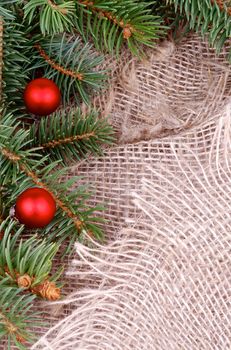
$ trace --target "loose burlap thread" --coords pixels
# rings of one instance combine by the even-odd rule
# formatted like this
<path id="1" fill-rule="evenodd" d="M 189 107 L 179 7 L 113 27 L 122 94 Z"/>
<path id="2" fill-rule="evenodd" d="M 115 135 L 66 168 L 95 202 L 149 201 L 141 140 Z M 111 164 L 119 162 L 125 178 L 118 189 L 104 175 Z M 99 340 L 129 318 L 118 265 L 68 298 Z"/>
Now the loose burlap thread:
<path id="1" fill-rule="evenodd" d="M 57 350 L 166 350 L 231 349 L 231 276 L 230 272 L 231 258 L 231 171 L 230 165 L 231 135 L 231 71 L 226 58 L 228 47 L 218 56 L 208 46 L 206 41 L 193 34 L 176 46 L 173 42 L 166 41 L 154 50 L 149 50 L 147 60 L 140 62 L 125 51 L 118 62 L 109 56 L 106 66 L 113 68 L 108 91 L 92 102 L 103 114 L 109 115 L 118 135 L 118 144 L 106 150 L 105 157 L 97 159 L 90 157 L 70 168 L 68 176 L 83 175 L 82 183 L 90 183 L 94 194 L 89 204 L 106 203 L 107 209 L 103 215 L 108 221 L 105 226 L 106 242 L 102 244 L 94 241 L 88 236 L 89 245 L 75 243 L 76 255 L 69 260 L 66 275 L 65 299 L 51 305 L 41 304 L 45 319 L 50 319 L 50 327 L 39 328 L 40 338 L 30 349 Z"/>

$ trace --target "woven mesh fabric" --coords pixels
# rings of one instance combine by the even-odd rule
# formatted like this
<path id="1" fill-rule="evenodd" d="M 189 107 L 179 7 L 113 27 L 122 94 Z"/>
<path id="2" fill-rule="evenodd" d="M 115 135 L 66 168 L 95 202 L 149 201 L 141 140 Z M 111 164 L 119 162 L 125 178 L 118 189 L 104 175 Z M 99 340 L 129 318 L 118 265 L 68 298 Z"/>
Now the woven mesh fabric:
<path id="1" fill-rule="evenodd" d="M 90 184 L 95 193 L 90 203 L 106 203 L 107 209 L 103 215 L 108 221 L 105 226 L 106 242 L 101 245 L 90 238 L 87 246 L 76 242 L 76 254 L 69 262 L 65 276 L 67 283 L 65 293 L 67 297 L 50 307 L 44 306 L 45 318 L 49 315 L 51 326 L 43 329 L 39 340 L 32 346 L 32 350 L 126 350 L 231 349 L 231 222 L 230 218 L 231 210 L 231 71 L 226 59 L 226 50 L 218 56 L 198 36 L 190 36 L 176 46 L 171 42 L 165 42 L 154 51 L 149 52 L 149 58 L 144 62 L 137 61 L 126 52 L 118 63 L 109 57 L 107 65 L 113 68 L 109 91 L 92 103 L 101 108 L 102 114 L 109 114 L 118 134 L 118 144 L 106 151 L 105 157 L 98 159 L 90 158 L 70 168 L 69 175 L 83 175 L 82 182 Z"/>

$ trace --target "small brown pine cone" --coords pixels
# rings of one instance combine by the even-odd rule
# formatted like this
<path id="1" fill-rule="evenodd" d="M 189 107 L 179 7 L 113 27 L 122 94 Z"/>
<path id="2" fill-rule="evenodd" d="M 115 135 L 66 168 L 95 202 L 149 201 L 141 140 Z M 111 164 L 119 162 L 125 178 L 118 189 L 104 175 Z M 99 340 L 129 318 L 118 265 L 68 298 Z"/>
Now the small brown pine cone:
<path id="1" fill-rule="evenodd" d="M 130 38 L 132 36 L 132 32 L 130 28 L 126 27 L 123 29 L 123 38 L 126 39 Z"/>
<path id="2" fill-rule="evenodd" d="M 17 282 L 19 287 L 22 288 L 26 288 L 26 289 L 30 288 L 30 287 L 32 283 L 32 279 L 28 274 L 24 274 L 24 275 L 17 277 Z"/>
<path id="3" fill-rule="evenodd" d="M 16 339 L 19 343 L 24 344 L 26 343 L 26 339 L 23 337 L 19 335 L 18 336 L 17 334 Z"/>
<path id="4" fill-rule="evenodd" d="M 32 292 L 45 299 L 47 299 L 51 301 L 54 301 L 60 299 L 60 288 L 57 287 L 54 282 L 51 282 L 47 280 L 44 281 L 44 282 L 32 288 Z"/>

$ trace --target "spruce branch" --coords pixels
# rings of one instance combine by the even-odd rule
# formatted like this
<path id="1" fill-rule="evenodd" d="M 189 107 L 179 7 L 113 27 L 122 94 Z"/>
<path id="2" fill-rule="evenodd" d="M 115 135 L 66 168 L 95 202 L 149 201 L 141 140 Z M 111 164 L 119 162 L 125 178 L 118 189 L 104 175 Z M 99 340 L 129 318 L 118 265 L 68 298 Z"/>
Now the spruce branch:
<path id="1" fill-rule="evenodd" d="M 40 0 L 29 0 L 24 7 L 24 17 L 30 24 L 39 22 L 42 34 L 55 34 L 67 31 L 72 31 L 76 28 L 87 42 L 90 36 L 98 49 L 105 49 L 110 52 L 116 51 L 118 54 L 123 43 L 126 42 L 133 54 L 137 55 L 143 53 L 140 45 L 153 46 L 156 40 L 163 35 L 165 28 L 162 24 L 160 16 L 152 14 L 149 8 L 149 4 L 144 1 L 132 0 L 82 0 L 68 1 Z M 150 2 L 155 4 L 155 1 Z"/>
<path id="2" fill-rule="evenodd" d="M 4 24 L 3 43 L 3 55 L 4 59 L 3 70 L 3 100 L 6 105 L 12 109 L 21 109 L 23 106 L 23 99 L 22 97 L 23 89 L 28 79 L 28 71 L 22 67 L 27 63 L 29 63 L 28 57 L 28 49 L 30 53 L 29 41 L 26 35 L 26 29 L 23 25 L 11 20 L 5 20 Z"/>
<path id="3" fill-rule="evenodd" d="M 70 1 L 40 0 L 28 0 L 24 7 L 24 17 L 28 22 L 30 24 L 34 22 L 39 21 L 42 34 L 50 34 L 61 33 L 65 31 L 69 31 L 73 24 L 73 20 L 75 13 L 75 5 L 74 1 Z"/>
<path id="4" fill-rule="evenodd" d="M 131 51 L 135 55 L 141 55 L 143 52 L 142 45 L 153 47 L 157 39 L 162 36 L 166 28 L 162 24 L 161 18 L 157 15 L 153 15 L 149 7 L 149 4 L 144 1 L 130 0 L 113 0 L 115 1 L 107 0 L 108 1 L 100 0 L 77 0 L 77 10 L 78 16 L 76 20 L 76 27 L 86 41 L 88 41 L 91 36 L 97 49 L 102 50 L 106 50 L 110 52 L 115 52 L 118 54 L 124 42 L 126 42 Z"/>
<path id="5" fill-rule="evenodd" d="M 90 230 L 96 238 L 101 239 L 103 235 L 102 230 L 96 223 L 101 222 L 101 218 L 95 217 L 94 212 L 97 210 L 104 210 L 101 206 L 90 208 L 85 204 L 90 195 L 86 190 L 86 186 L 78 186 L 75 190 L 73 187 L 79 179 L 74 177 L 66 182 L 60 183 L 60 178 L 65 176 L 66 169 L 55 171 L 58 163 L 54 162 L 47 165 L 47 157 L 43 157 L 37 153 L 37 149 L 26 150 L 27 145 L 32 142 L 28 138 L 28 132 L 18 128 L 19 126 L 12 117 L 11 115 L 5 115 L 0 125 L 0 165 L 2 173 L 2 177 L 0 181 L 1 186 L 7 186 L 9 201 L 8 206 L 13 205 L 18 195 L 26 189 L 35 185 L 45 189 L 51 194 L 55 201 L 57 206 L 57 211 L 54 219 L 44 230 L 40 232 L 48 237 L 49 241 L 57 241 L 59 244 L 68 238 L 69 243 L 64 253 L 69 253 L 73 248 L 73 243 L 77 240 L 82 238 L 84 234 Z"/>
<path id="6" fill-rule="evenodd" d="M 136 30 L 130 23 L 126 23 L 124 22 L 126 21 L 117 19 L 116 15 L 113 15 L 113 12 L 103 10 L 104 6 L 105 8 L 105 3 L 103 7 L 98 3 L 98 5 L 96 2 L 89 0 L 79 0 L 78 3 L 87 7 L 87 9 L 89 9 L 94 13 L 98 14 L 100 16 L 104 17 L 122 29 L 123 34 L 123 38 L 126 39 L 130 38 Z"/>
<path id="7" fill-rule="evenodd" d="M 22 295 L 20 289 L 12 287 L 5 287 L 5 280 L 0 281 L 0 339 L 6 341 L 6 349 L 10 349 L 13 344 L 19 348 L 17 349 L 23 350 L 27 349 L 25 343 L 30 343 L 34 340 L 34 335 L 28 330 L 32 325 L 39 324 L 39 313 L 30 312 L 35 296 L 31 295 Z"/>
<path id="8" fill-rule="evenodd" d="M 16 223 L 12 220 L 9 219 L 2 222 L 0 226 L 0 232 L 4 233 L 2 238 L 0 241 L 0 278 L 6 280 L 5 284 L 10 286 L 14 285 L 48 300 L 56 300 L 60 298 L 60 289 L 54 284 L 60 274 L 50 276 L 52 265 L 52 261 L 58 250 L 59 246 L 55 243 L 48 244 L 46 240 L 39 239 L 37 236 L 32 236 L 31 238 L 24 240 L 20 237 L 23 231 L 24 227 L 16 228 Z"/>
<path id="9" fill-rule="evenodd" d="M 63 111 L 48 117 L 41 119 L 39 127 L 35 124 L 31 127 L 29 137 L 32 141 L 29 147 L 40 147 L 44 154 L 49 154 L 49 158 L 52 160 L 58 160 L 65 164 L 69 164 L 71 160 L 79 160 L 83 157 L 87 156 L 89 152 L 95 155 L 102 155 L 102 145 L 105 144 L 111 145 L 114 140 L 114 133 L 112 128 L 105 118 L 99 118 L 99 113 L 93 110 L 84 116 L 79 108 L 74 111 L 68 112 Z"/>
<path id="10" fill-rule="evenodd" d="M 87 104 L 89 104 L 90 96 L 93 92 L 98 92 L 104 87 L 107 77 L 104 71 L 100 70 L 99 67 L 103 61 L 103 57 L 93 52 L 91 45 L 82 43 L 79 37 L 69 36 L 63 34 L 45 38 L 35 43 L 35 48 L 36 48 L 32 62 L 28 69 L 34 71 L 39 68 L 44 70 L 44 76 L 55 81 L 61 90 L 64 104 L 69 104 L 73 97 L 78 104 L 82 99 Z"/>
<path id="11" fill-rule="evenodd" d="M 1 15 L 0 18 L 0 103 L 2 99 L 2 76 L 3 60 L 3 19 Z"/>

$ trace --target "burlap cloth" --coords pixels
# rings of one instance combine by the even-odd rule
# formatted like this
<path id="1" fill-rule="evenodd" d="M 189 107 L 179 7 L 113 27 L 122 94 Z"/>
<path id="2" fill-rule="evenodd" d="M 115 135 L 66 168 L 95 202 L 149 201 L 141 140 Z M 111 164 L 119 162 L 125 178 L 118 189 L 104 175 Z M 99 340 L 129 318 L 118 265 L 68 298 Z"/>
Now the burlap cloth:
<path id="1" fill-rule="evenodd" d="M 44 306 L 44 319 L 50 319 L 50 326 L 39 329 L 41 338 L 32 346 L 32 350 L 150 350 L 210 350 L 231 348 L 231 165 L 231 70 L 226 58 L 228 47 L 218 56 L 196 34 L 182 40 L 177 46 L 173 42 L 165 41 L 155 50 L 149 50 L 149 59 L 140 63 L 125 51 L 119 62 L 109 57 L 106 65 L 113 70 L 109 90 L 93 102 L 105 114 L 111 116 L 111 121 L 118 133 L 118 145 L 106 150 L 106 156 L 99 159 L 90 158 L 70 168 L 69 175 L 84 175 L 82 182 L 90 184 L 95 193 L 90 203 L 106 203 L 107 209 L 103 215 L 109 221 L 105 226 L 106 242 L 102 244 L 91 242 L 88 247 L 76 242 L 76 255 L 70 259 L 65 275 L 66 281 L 65 294 L 69 296 L 52 307 Z"/>

